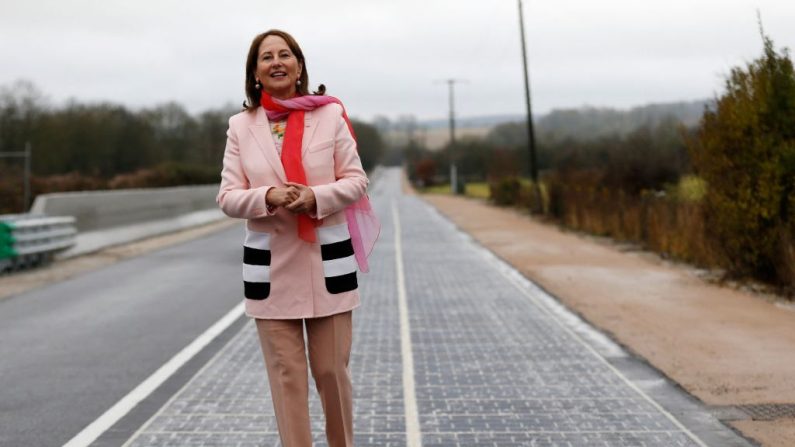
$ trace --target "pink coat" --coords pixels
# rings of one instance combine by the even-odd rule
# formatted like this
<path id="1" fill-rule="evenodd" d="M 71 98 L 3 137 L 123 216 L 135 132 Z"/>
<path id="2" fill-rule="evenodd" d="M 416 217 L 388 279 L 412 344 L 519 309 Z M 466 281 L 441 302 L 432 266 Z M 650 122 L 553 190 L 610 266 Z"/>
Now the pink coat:
<path id="1" fill-rule="evenodd" d="M 243 276 L 246 314 L 254 318 L 277 319 L 309 318 L 330 315 L 353 309 L 360 304 L 356 274 L 357 267 L 348 231 L 344 208 L 366 193 L 368 181 L 357 151 L 356 144 L 342 116 L 342 107 L 337 104 L 330 104 L 306 112 L 302 158 L 308 184 L 314 192 L 317 205 L 317 217 L 323 222 L 317 229 L 318 243 L 310 244 L 298 238 L 296 216 L 284 208 L 267 209 L 265 198 L 268 188 L 284 185 L 286 175 L 272 137 L 269 123 L 263 108 L 259 106 L 255 111 L 238 113 L 230 118 L 219 191 L 216 201 L 225 214 L 231 217 L 247 219 L 243 251 Z"/>

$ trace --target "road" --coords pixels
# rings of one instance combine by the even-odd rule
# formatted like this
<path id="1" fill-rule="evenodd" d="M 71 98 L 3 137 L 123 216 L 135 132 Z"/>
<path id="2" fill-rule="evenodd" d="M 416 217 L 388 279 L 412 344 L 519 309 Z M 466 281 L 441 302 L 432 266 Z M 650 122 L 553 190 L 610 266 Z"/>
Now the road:
<path id="1" fill-rule="evenodd" d="M 230 230 L 114 264 L 105 268 L 0 301 L 0 399 L 0 445 L 33 447 L 62 445 L 189 343 L 239 302 L 241 293 L 238 279 L 240 275 L 239 248 L 243 225 Z"/>
<path id="2" fill-rule="evenodd" d="M 362 306 L 354 312 L 352 371 L 354 388 L 356 441 L 361 446 L 609 446 L 620 445 L 671 446 L 751 446 L 643 361 L 632 356 L 559 305 L 557 301 L 474 242 L 419 198 L 401 193 L 399 170 L 389 169 L 377 176 L 370 194 L 384 228 L 371 260 L 372 273 L 361 275 Z M 116 265 L 50 287 L 0 302 L 0 379 L 15 386 L 0 389 L 1 445 L 52 446 L 65 442 L 122 397 L 238 302 L 241 226 Z M 97 441 L 95 446 L 262 446 L 279 445 L 262 358 L 252 322 L 243 320 L 225 332 L 226 340 L 181 382 L 142 402 L 136 418 L 127 417 Z M 313 392 L 310 403 L 316 445 L 325 446 L 320 402 Z"/>

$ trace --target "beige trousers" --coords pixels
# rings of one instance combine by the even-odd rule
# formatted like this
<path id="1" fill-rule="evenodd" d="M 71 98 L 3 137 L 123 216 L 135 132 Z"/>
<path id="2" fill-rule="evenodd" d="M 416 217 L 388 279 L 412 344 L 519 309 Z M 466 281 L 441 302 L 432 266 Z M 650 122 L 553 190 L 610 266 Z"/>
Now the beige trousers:
<path id="1" fill-rule="evenodd" d="M 353 447 L 353 417 L 352 390 L 349 367 L 352 337 L 352 310 L 326 317 L 282 320 L 255 319 L 266 367 L 282 447 L 312 447 L 312 439 L 309 416 L 307 359 L 303 329 L 305 321 L 308 343 L 309 363 L 326 419 L 326 435 L 329 447 Z"/>

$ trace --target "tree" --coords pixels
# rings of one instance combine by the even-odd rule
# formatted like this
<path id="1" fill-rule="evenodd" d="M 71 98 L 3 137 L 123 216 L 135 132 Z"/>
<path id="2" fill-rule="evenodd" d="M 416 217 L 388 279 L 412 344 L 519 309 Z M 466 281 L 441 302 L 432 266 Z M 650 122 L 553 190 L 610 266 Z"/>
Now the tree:
<path id="1" fill-rule="evenodd" d="M 375 165 L 379 163 L 384 151 L 384 143 L 380 133 L 375 126 L 356 120 L 351 120 L 357 140 L 357 147 L 364 169 L 368 171 L 372 169 Z"/>
<path id="2" fill-rule="evenodd" d="M 793 285 L 792 238 L 795 225 L 795 90 L 795 74 L 788 50 L 776 51 L 771 40 L 762 33 L 764 51 L 761 57 L 745 66 L 733 68 L 725 83 L 726 92 L 717 101 L 715 110 L 706 109 L 696 135 L 688 141 L 692 162 L 697 173 L 707 181 L 708 187 L 704 202 L 709 231 L 723 255 L 730 272 Z"/>

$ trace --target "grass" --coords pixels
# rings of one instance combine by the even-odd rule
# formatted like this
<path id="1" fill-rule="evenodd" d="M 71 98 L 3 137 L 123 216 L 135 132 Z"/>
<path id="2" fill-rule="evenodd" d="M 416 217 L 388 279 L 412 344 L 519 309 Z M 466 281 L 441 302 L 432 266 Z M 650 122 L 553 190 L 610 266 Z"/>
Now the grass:
<path id="1" fill-rule="evenodd" d="M 421 191 L 422 193 L 439 194 L 451 194 L 451 188 L 449 183 L 444 183 L 446 184 L 442 184 L 423 188 Z"/>
<path id="2" fill-rule="evenodd" d="M 490 191 L 488 183 L 484 182 L 474 182 L 472 183 L 467 183 L 465 186 L 465 195 L 471 197 L 486 199 L 489 199 Z"/>
<path id="3" fill-rule="evenodd" d="M 489 185 L 485 182 L 473 182 L 465 184 L 465 195 L 469 197 L 485 199 L 488 199 L 489 195 Z M 421 190 L 422 193 L 439 194 L 451 194 L 451 188 L 449 183 L 428 187 Z"/>

